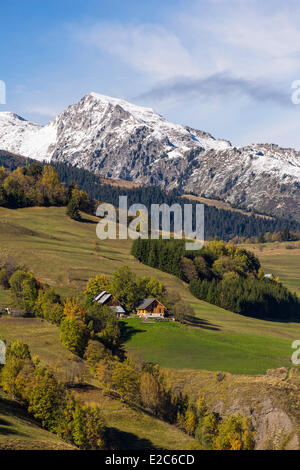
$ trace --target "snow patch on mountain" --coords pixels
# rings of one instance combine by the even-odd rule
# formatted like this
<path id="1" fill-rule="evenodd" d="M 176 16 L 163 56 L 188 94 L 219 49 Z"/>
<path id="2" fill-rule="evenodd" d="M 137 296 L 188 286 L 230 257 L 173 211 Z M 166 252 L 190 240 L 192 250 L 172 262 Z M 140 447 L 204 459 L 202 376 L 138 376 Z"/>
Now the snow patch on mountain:
<path id="1" fill-rule="evenodd" d="M 45 160 L 50 161 L 55 152 L 58 135 L 63 134 L 68 137 L 64 143 L 64 150 L 70 155 L 88 150 L 91 143 L 100 145 L 104 138 L 113 132 L 115 141 L 111 143 L 112 147 L 116 147 L 137 129 L 147 127 L 148 131 L 147 141 L 155 140 L 164 143 L 164 152 L 168 153 L 171 158 L 183 157 L 185 152 L 196 146 L 217 150 L 230 147 L 230 143 L 222 140 L 216 140 L 208 134 L 206 138 L 199 138 L 195 136 L 184 126 L 170 123 L 152 109 L 135 105 L 123 100 L 94 93 L 89 93 L 79 103 L 71 106 L 47 125 L 43 127 L 23 119 L 11 113 L 0 113 L 0 148 L 39 160 Z M 80 163 L 77 156 L 75 162 Z"/>
<path id="2" fill-rule="evenodd" d="M 21 117 L 13 113 L 2 112 L 0 115 L 0 148 L 8 151 L 39 160 L 45 160 L 50 161 L 52 156 L 49 150 L 56 141 L 56 130 L 52 123 L 47 126 L 40 126 L 31 122 L 27 121 Z"/>
<path id="3" fill-rule="evenodd" d="M 76 104 L 70 106 L 46 126 L 41 126 L 28 121 L 12 113 L 0 113 L 0 149 L 16 153 L 39 160 L 65 162 L 109 177 L 131 180 L 144 184 L 158 185 L 166 189 L 178 188 L 183 191 L 214 198 L 218 198 L 239 206 L 277 215 L 291 216 L 300 220 L 300 153 L 292 149 L 285 149 L 273 144 L 255 144 L 242 147 L 233 147 L 229 141 L 216 139 L 209 133 L 186 126 L 171 123 L 151 109 L 136 105 L 123 100 L 94 93 L 90 93 Z"/>

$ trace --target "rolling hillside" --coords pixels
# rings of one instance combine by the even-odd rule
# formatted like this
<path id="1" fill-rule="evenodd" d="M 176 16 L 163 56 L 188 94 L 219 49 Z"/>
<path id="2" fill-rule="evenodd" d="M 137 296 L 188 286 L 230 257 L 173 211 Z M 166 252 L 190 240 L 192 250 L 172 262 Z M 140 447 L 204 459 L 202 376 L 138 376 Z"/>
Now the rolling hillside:
<path id="1" fill-rule="evenodd" d="M 263 266 L 266 273 L 272 273 L 277 277 L 278 275 L 282 283 L 288 287 L 291 291 L 296 292 L 299 297 L 300 295 L 300 242 L 284 242 L 282 243 L 278 243 L 255 245 L 247 245 L 247 248 L 254 252 L 259 258 Z"/>
<path id="2" fill-rule="evenodd" d="M 0 391 L 0 451 L 3 450 L 72 450 L 75 448 L 61 440 L 56 436 L 42 429 L 24 410 L 18 403 L 8 398 L 5 394 Z"/>
<path id="3" fill-rule="evenodd" d="M 123 264 L 128 264 L 138 276 L 153 275 L 159 278 L 167 287 L 170 293 L 179 293 L 184 300 L 191 303 L 198 318 L 198 324 L 196 328 L 174 325 L 174 338 L 178 336 L 179 340 L 177 350 L 170 338 L 169 350 L 165 338 L 165 326 L 154 325 L 156 341 L 151 343 L 151 332 L 147 336 L 134 325 L 134 334 L 128 335 L 127 347 L 130 351 L 148 358 L 152 355 L 155 360 L 166 367 L 173 367 L 180 363 L 179 368 L 221 370 L 236 373 L 263 373 L 269 368 L 290 365 L 291 342 L 300 337 L 300 324 L 272 322 L 245 317 L 232 313 L 198 300 L 192 296 L 183 282 L 174 277 L 138 263 L 130 254 L 131 241 L 110 240 L 103 242 L 97 241 L 95 231 L 96 225 L 94 217 L 86 216 L 84 222 L 76 222 L 66 217 L 64 208 L 32 208 L 13 210 L 0 208 L 1 228 L 0 236 L 1 250 L 14 256 L 32 270 L 40 280 L 56 287 L 60 294 L 66 296 L 80 292 L 88 279 L 100 273 L 110 274 Z M 9 298 L 3 290 L 0 296 L 2 303 L 9 302 Z M 190 350 L 194 343 L 192 358 Z"/>
<path id="4" fill-rule="evenodd" d="M 272 322 L 241 316 L 221 309 L 193 298 L 184 282 L 174 277 L 138 263 L 130 254 L 131 241 L 110 241 L 100 242 L 95 235 L 96 222 L 93 217 L 84 215 L 84 222 L 76 222 L 66 217 L 64 208 L 0 209 L 0 240 L 1 252 L 12 255 L 31 269 L 40 280 L 54 286 L 64 296 L 78 294 L 89 277 L 102 273 L 110 274 L 123 264 L 129 265 L 138 276 L 153 275 L 163 281 L 170 292 L 179 293 L 184 300 L 191 303 L 197 315 L 197 326 L 193 327 L 170 323 L 160 324 L 142 324 L 137 318 L 124 321 L 123 332 L 124 347 L 134 356 L 158 363 L 164 368 L 168 382 L 176 390 L 192 395 L 203 394 L 212 410 L 222 414 L 241 412 L 253 416 L 258 430 L 258 445 L 262 448 L 269 447 L 265 437 L 269 435 L 268 427 L 274 424 L 291 448 L 298 448 L 297 421 L 299 374 L 297 368 L 290 368 L 291 342 L 300 337 L 300 324 Z M 108 428 L 109 441 L 112 448 L 133 449 L 188 449 L 194 446 L 194 440 L 175 427 L 105 396 L 92 383 L 86 387 L 77 389 L 76 394 L 87 403 L 97 403 L 101 406 Z M 60 344 L 58 328 L 40 319 L 22 319 L 2 317 L 0 321 L 0 334 L 9 340 L 20 339 L 29 344 L 33 354 L 37 354 L 42 362 L 53 367 L 61 380 L 67 380 L 69 371 L 80 367 L 79 361 Z M 0 404 L 0 447 L 11 448 L 61 448 L 64 444 L 39 428 L 31 420 L 20 421 L 19 408 L 4 397 Z M 298 278 L 297 264 L 290 260 L 299 259 L 299 252 L 295 249 L 290 259 L 283 249 L 280 255 L 280 267 L 294 279 Z M 10 304 L 9 293 L 0 290 L 0 305 Z M 281 369 L 281 373 L 263 375 L 268 369 Z M 263 261 L 268 266 L 271 258 L 265 250 Z M 288 277 L 287 285 L 293 285 Z M 8 441 L 7 432 L 11 433 Z"/>

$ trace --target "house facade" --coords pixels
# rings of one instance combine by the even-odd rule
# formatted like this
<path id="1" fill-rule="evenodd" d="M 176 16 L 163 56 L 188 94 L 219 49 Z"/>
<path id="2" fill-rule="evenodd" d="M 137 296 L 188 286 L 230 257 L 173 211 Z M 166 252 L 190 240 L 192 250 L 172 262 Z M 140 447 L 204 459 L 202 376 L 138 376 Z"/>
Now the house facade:
<path id="1" fill-rule="evenodd" d="M 142 303 L 137 307 L 137 313 L 139 317 L 144 318 L 164 318 L 166 314 L 166 308 L 158 299 L 154 298 L 147 298 L 149 299 L 144 299 Z"/>

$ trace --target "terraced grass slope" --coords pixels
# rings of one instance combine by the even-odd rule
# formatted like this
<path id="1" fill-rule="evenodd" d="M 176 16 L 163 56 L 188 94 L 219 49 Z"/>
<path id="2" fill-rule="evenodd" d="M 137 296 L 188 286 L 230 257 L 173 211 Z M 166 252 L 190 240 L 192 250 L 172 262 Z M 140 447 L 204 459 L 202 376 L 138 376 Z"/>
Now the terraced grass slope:
<path id="1" fill-rule="evenodd" d="M 55 286 L 60 293 L 66 296 L 80 291 L 88 278 L 100 273 L 110 274 L 123 264 L 129 265 L 138 276 L 153 275 L 163 281 L 170 292 L 179 293 L 184 300 L 191 303 L 198 318 L 198 324 L 195 328 L 170 324 L 166 325 L 157 325 L 133 324 L 134 333 L 127 335 L 125 346 L 132 352 L 155 361 L 164 366 L 191 369 L 223 370 L 235 373 L 261 373 L 270 368 L 281 366 L 290 366 L 291 346 L 292 341 L 300 338 L 300 324 L 272 322 L 241 316 L 224 310 L 196 299 L 190 294 L 185 284 L 177 278 L 139 263 L 130 254 L 131 241 L 117 240 L 96 241 L 96 219 L 87 215 L 83 222 L 76 222 L 66 217 L 64 208 L 31 208 L 12 210 L 0 208 L 0 218 L 1 222 L 0 243 L 1 251 L 11 254 L 24 263 L 43 281 Z M 0 298 L 3 303 L 10 301 L 6 293 L 1 293 Z M 32 331 L 29 327 L 29 337 Z"/>

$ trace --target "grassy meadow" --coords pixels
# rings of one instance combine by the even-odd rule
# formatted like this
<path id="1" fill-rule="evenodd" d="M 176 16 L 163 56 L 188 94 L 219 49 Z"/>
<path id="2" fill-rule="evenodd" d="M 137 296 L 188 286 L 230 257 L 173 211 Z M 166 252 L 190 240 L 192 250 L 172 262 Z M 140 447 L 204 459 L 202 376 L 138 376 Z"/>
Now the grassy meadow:
<path id="1" fill-rule="evenodd" d="M 130 254 L 131 242 L 126 240 L 113 240 L 101 241 L 96 238 L 96 219 L 87 215 L 83 222 L 76 222 L 66 217 L 64 208 L 30 208 L 15 210 L 0 208 L 0 247 L 2 252 L 12 255 L 29 268 L 40 280 L 56 287 L 57 291 L 64 296 L 79 293 L 89 278 L 101 273 L 110 274 L 124 264 L 128 264 L 137 276 L 154 275 L 163 282 L 171 293 L 178 294 L 193 306 L 198 319 L 196 327 L 182 326 L 175 324 L 143 324 L 136 320 L 128 320 L 128 324 L 135 332 L 126 336 L 125 348 L 133 353 L 156 362 L 165 367 L 191 369 L 223 370 L 228 372 L 250 374 L 263 373 L 270 368 L 290 365 L 291 341 L 300 338 L 300 324 L 275 322 L 246 317 L 232 313 L 194 298 L 184 283 L 175 277 L 144 265 L 135 260 Z M 287 250 L 281 247 L 276 254 L 279 258 L 278 269 L 289 274 L 287 281 L 281 276 L 289 287 L 300 275 L 296 259 L 300 260 L 300 250 Z M 266 273 L 270 268 L 272 254 L 264 250 L 260 255 Z M 0 304 L 8 305 L 10 301 L 8 293 L 0 290 Z M 0 322 L 0 335 L 11 329 Z M 30 345 L 32 328 L 28 323 L 28 341 Z M 11 324 L 13 336 L 17 336 L 17 332 Z"/>
<path id="2" fill-rule="evenodd" d="M 206 329 L 199 327 L 191 327 L 180 325 L 174 322 L 162 323 L 143 323 L 138 319 L 127 319 L 126 324 L 129 338 L 126 344 L 127 349 L 133 356 L 140 357 L 158 364 L 163 367 L 177 369 L 202 369 L 212 371 L 224 371 L 236 374 L 263 374 L 267 368 L 277 368 L 289 365 L 291 352 L 290 340 L 283 338 L 250 334 L 233 334 Z"/>
<path id="3" fill-rule="evenodd" d="M 255 253 L 259 258 L 266 273 L 272 273 L 280 278 L 281 282 L 300 297 L 300 242 L 284 242 L 282 243 L 278 243 L 255 245 L 247 245 L 246 247 Z"/>
<path id="4" fill-rule="evenodd" d="M 76 222 L 66 217 L 64 208 L 51 208 L 0 209 L 0 249 L 2 254 L 9 254 L 28 267 L 39 280 L 52 286 L 64 297 L 79 294 L 88 279 L 100 273 L 110 274 L 126 263 L 138 276 L 153 275 L 165 284 L 170 293 L 178 294 L 193 306 L 197 317 L 196 326 L 184 326 L 173 322 L 163 323 L 144 323 L 134 317 L 123 321 L 123 333 L 124 347 L 131 355 L 157 363 L 166 369 L 170 383 L 180 384 L 188 392 L 194 383 L 195 392 L 200 393 L 200 385 L 207 374 L 209 384 L 215 388 L 217 371 L 248 375 L 234 375 L 221 382 L 221 387 L 234 377 L 238 380 L 246 377 L 255 382 L 258 378 L 249 375 L 264 374 L 267 369 L 290 366 L 291 342 L 300 338 L 300 324 L 274 322 L 245 317 L 224 310 L 196 299 L 190 293 L 187 286 L 177 278 L 139 263 L 130 255 L 131 241 L 115 240 L 100 241 L 96 237 L 96 219 L 87 215 L 83 222 Z M 78 396 L 87 403 L 96 403 L 101 407 L 108 427 L 109 441 L 114 448 L 131 449 L 189 449 L 195 441 L 175 427 L 161 421 L 139 410 L 107 397 L 90 381 L 88 386 L 75 389 Z M 4 316 L 0 318 L 0 333 L 9 341 L 19 339 L 29 344 L 33 354 L 38 355 L 42 362 L 53 367 L 61 380 L 66 380 L 69 370 L 84 365 L 82 361 L 71 354 L 60 344 L 58 328 L 40 319 L 21 319 Z M 68 448 L 68 445 L 38 427 L 15 402 L 0 394 L 0 448 L 37 449 L 41 448 L 54 449 Z M 288 287 L 298 289 L 300 249 L 287 250 L 281 245 L 273 253 L 271 245 L 258 252 L 265 271 L 280 275 L 282 280 Z M 0 305 L 7 306 L 11 304 L 9 293 L 0 289 Z"/>

